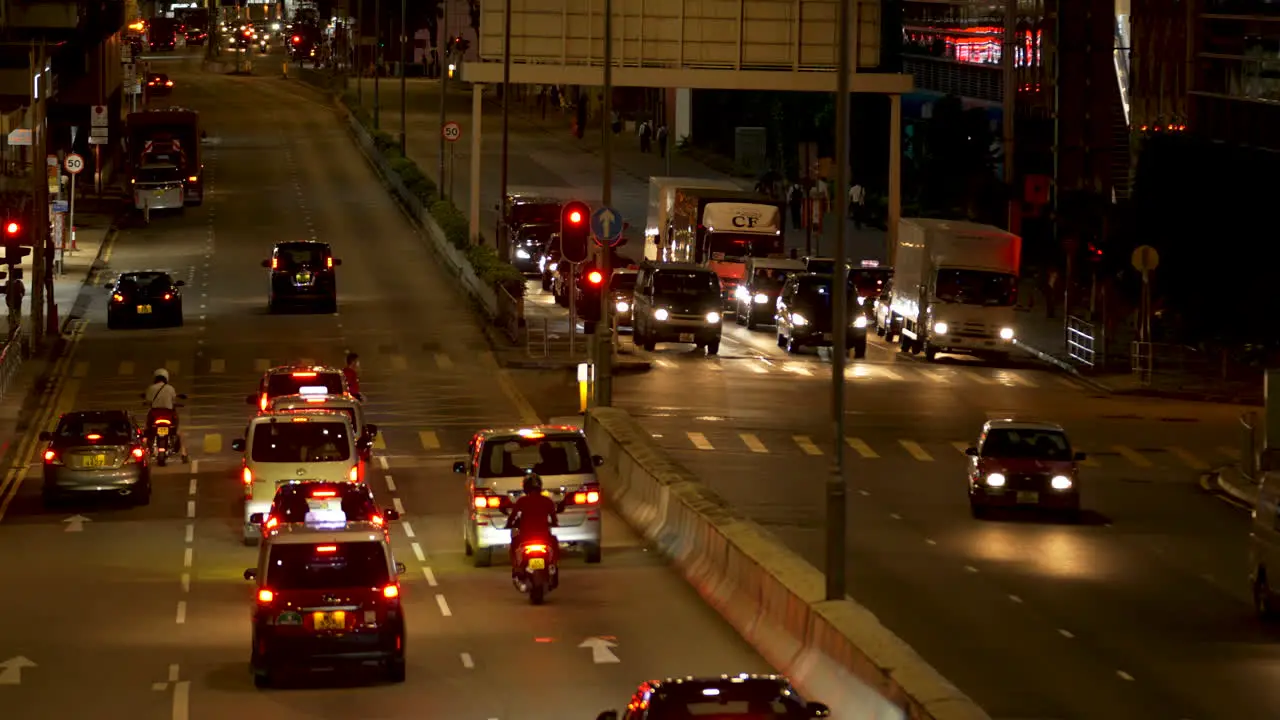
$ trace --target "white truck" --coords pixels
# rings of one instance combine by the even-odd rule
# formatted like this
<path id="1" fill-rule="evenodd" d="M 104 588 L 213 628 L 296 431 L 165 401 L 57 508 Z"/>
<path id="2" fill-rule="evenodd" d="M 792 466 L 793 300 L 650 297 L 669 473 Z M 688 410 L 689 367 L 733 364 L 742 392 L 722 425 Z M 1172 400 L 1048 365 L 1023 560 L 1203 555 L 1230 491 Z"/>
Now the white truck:
<path id="1" fill-rule="evenodd" d="M 996 359 L 1008 357 L 1016 342 L 1015 311 L 1021 256 L 1021 238 L 996 227 L 963 221 L 917 218 L 901 218 L 894 261 L 894 278 L 887 318 L 881 318 L 880 327 L 889 341 L 898 338 L 903 352 L 923 353 L 932 362 L 938 353 L 956 353 Z"/>
<path id="2" fill-rule="evenodd" d="M 741 187 L 730 181 L 699 178 L 665 177 L 650 177 L 650 195 L 648 217 L 645 230 L 644 259 L 650 262 L 674 262 L 674 258 L 670 258 L 676 195 L 678 190 L 708 189 L 713 190 L 738 191 Z"/>

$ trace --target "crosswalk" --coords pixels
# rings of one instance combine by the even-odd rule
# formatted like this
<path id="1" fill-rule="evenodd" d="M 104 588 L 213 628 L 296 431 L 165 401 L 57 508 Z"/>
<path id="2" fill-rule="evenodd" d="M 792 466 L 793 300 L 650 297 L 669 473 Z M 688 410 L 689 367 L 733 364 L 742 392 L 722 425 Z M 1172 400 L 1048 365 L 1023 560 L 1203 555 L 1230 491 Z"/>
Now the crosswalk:
<path id="1" fill-rule="evenodd" d="M 691 453 L 725 452 L 757 455 L 774 454 L 798 454 L 812 457 L 829 455 L 832 451 L 830 439 L 779 432 L 737 432 L 725 430 L 715 433 L 692 431 L 677 434 L 655 433 L 653 437 L 669 450 Z M 1135 448 L 1122 444 L 1106 444 L 1093 448 L 1078 448 L 1088 456 L 1081 466 L 1094 468 L 1165 469 L 1173 468 L 1205 471 L 1220 461 L 1239 459 L 1239 450 L 1225 446 L 1202 448 L 1193 450 L 1175 445 Z M 951 462 L 963 458 L 970 443 L 965 441 L 931 442 L 902 438 L 881 440 L 873 443 L 861 437 L 844 437 L 846 456 L 860 460 L 905 460 L 926 463 Z"/>
<path id="2" fill-rule="evenodd" d="M 342 363 L 332 358 L 247 358 L 236 360 L 224 358 L 199 359 L 194 363 L 173 359 L 163 360 L 163 365 L 173 376 L 194 375 L 259 375 L 274 367 L 293 364 L 310 365 L 320 364 L 337 365 Z M 369 374 L 415 372 L 457 372 L 468 367 L 468 363 L 456 360 L 446 353 L 439 352 L 428 355 L 409 356 L 397 354 L 374 356 L 361 359 L 362 371 Z M 84 378 L 92 373 L 112 375 L 122 378 L 134 378 L 151 375 L 156 362 L 142 363 L 132 360 L 84 360 L 73 363 L 71 377 Z"/>
<path id="3" fill-rule="evenodd" d="M 904 362 L 879 363 L 852 361 L 845 371 L 845 378 L 854 384 L 879 382 L 892 383 L 921 383 L 942 386 L 1037 388 L 1081 391 L 1085 386 L 1076 380 L 1047 371 L 959 366 L 927 366 Z M 736 373 L 747 375 L 830 379 L 832 365 L 815 359 L 789 361 L 758 357 L 699 358 L 676 359 L 648 354 L 640 356 L 651 362 L 655 370 L 685 372 L 702 370 L 707 372 Z"/>

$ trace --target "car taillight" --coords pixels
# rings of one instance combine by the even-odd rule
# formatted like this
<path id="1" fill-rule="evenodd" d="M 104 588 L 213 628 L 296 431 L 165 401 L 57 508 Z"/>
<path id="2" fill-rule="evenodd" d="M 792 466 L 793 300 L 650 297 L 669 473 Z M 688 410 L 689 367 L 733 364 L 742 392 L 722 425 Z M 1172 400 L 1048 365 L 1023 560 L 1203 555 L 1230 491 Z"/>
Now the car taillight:
<path id="1" fill-rule="evenodd" d="M 145 457 L 145 450 L 140 447 L 135 447 L 131 449 L 131 454 L 134 459 L 140 461 Z"/>
<path id="2" fill-rule="evenodd" d="M 171 87 L 175 84 L 174 83 L 173 81 L 166 81 L 166 86 Z"/>
<path id="3" fill-rule="evenodd" d="M 274 600 L 274 594 L 271 590 L 263 588 L 258 591 L 257 598 L 258 603 L 263 604 L 271 604 Z"/>
<path id="4" fill-rule="evenodd" d="M 327 259 L 326 257 L 326 266 L 328 269 L 332 269 L 334 265 L 334 261 L 332 257 L 328 257 Z"/>
<path id="5" fill-rule="evenodd" d="M 277 258 L 273 258 L 271 262 L 271 269 L 273 270 L 277 270 L 278 268 L 278 260 Z"/>
<path id="6" fill-rule="evenodd" d="M 261 410 L 265 412 L 269 404 L 269 399 L 267 395 L 263 394 L 260 398 L 259 405 Z"/>
<path id="7" fill-rule="evenodd" d="M 337 492 L 333 490 L 317 490 L 312 493 L 312 498 L 318 498 L 327 497 L 329 498 L 336 497 Z"/>
<path id="8" fill-rule="evenodd" d="M 267 518 L 266 522 L 264 523 L 264 527 L 267 531 L 275 528 L 279 525 L 279 521 L 276 517 L 272 516 Z"/>
<path id="9" fill-rule="evenodd" d="M 57 452 L 52 449 L 47 449 L 44 454 L 44 462 L 47 464 L 60 464 Z"/>
<path id="10" fill-rule="evenodd" d="M 172 295 L 171 293 L 165 293 L 163 296 L 163 300 L 167 301 L 171 300 L 173 296 Z"/>
<path id="11" fill-rule="evenodd" d="M 544 544 L 528 544 L 523 547 L 523 551 L 527 554 L 545 554 L 547 551 L 547 546 Z"/>
<path id="12" fill-rule="evenodd" d="M 360 480 L 359 471 L 359 466 L 357 465 L 351 468 L 349 472 L 349 482 L 357 482 Z"/>
<path id="13" fill-rule="evenodd" d="M 585 505 L 598 504 L 601 498 L 599 490 L 592 488 L 588 488 L 583 490 L 578 491 L 573 494 L 573 503 L 576 505 Z"/>
<path id="14" fill-rule="evenodd" d="M 502 497 L 492 494 L 488 491 L 477 493 L 473 498 L 473 504 L 476 509 L 496 509 L 501 507 L 502 501 Z"/>
<path id="15" fill-rule="evenodd" d="M 164 425 L 166 426 L 171 425 L 171 420 L 163 418 L 158 418 L 154 421 L 156 425 Z"/>
<path id="16" fill-rule="evenodd" d="M 247 486 L 252 485 L 254 479 L 253 476 L 252 470 L 246 466 L 242 468 L 242 479 L 243 483 Z"/>
<path id="17" fill-rule="evenodd" d="M 382 594 L 385 599 L 394 599 L 399 597 L 399 586 L 394 584 L 389 584 L 382 589 Z"/>
<path id="18" fill-rule="evenodd" d="M 384 518 L 380 515 L 374 515 L 370 517 L 370 522 L 376 526 L 382 527 L 384 524 Z"/>
<path id="19" fill-rule="evenodd" d="M 112 296 L 112 302 L 117 303 L 123 303 L 125 298 L 122 294 L 118 293 L 114 293 Z"/>

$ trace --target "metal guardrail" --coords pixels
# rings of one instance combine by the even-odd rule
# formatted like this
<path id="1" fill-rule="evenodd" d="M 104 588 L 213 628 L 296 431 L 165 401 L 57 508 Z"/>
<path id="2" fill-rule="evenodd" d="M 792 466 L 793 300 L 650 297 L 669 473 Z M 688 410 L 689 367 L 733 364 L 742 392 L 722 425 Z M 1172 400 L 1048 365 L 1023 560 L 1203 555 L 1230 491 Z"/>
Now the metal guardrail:
<path id="1" fill-rule="evenodd" d="M 524 304 L 523 297 L 517 298 L 500 285 L 496 289 L 498 321 L 510 341 L 514 344 L 519 344 L 521 328 L 524 324 Z"/>
<path id="2" fill-rule="evenodd" d="M 1154 343 L 1135 341 L 1131 343 L 1131 369 L 1134 375 L 1137 375 L 1142 385 L 1151 385 L 1154 369 Z"/>
<path id="3" fill-rule="evenodd" d="M 1095 329 L 1093 324 L 1075 316 L 1068 316 L 1066 326 L 1066 347 L 1069 358 L 1091 368 L 1095 366 Z"/>
<path id="4" fill-rule="evenodd" d="M 1240 465 L 1242 473 L 1251 480 L 1256 478 L 1258 473 L 1258 453 L 1257 448 L 1259 421 L 1259 414 L 1253 410 L 1242 413 L 1239 419 L 1242 426 L 1242 444 L 1240 450 Z"/>
<path id="5" fill-rule="evenodd" d="M 25 337 L 22 331 L 18 330 L 10 335 L 8 340 L 0 351 L 0 398 L 7 397 L 12 384 L 18 372 L 26 358 Z"/>

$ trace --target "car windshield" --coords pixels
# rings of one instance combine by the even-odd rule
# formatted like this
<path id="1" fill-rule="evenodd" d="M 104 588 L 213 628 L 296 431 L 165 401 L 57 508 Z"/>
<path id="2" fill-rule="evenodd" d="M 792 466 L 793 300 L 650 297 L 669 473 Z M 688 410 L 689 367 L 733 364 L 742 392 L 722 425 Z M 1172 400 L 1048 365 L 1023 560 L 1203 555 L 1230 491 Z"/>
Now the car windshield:
<path id="1" fill-rule="evenodd" d="M 335 372 L 304 372 L 300 373 L 277 373 L 270 375 L 267 384 L 267 393 L 269 397 L 276 397 L 284 395 L 340 395 L 344 393 L 342 374 Z"/>
<path id="2" fill-rule="evenodd" d="M 390 579 L 388 559 L 381 543 L 369 541 L 336 543 L 331 545 L 295 544 L 276 544 L 271 548 L 265 580 L 274 590 L 321 590 L 337 588 L 374 588 L 387 584 Z"/>
<path id="3" fill-rule="evenodd" d="M 368 518 L 379 513 L 367 485 L 353 485 L 343 488 L 328 486 L 311 487 L 306 482 L 296 486 L 287 486 L 280 491 L 270 513 L 284 523 L 303 523 L 308 521 L 308 514 L 313 519 L 323 520 L 336 515 L 344 519 Z"/>
<path id="4" fill-rule="evenodd" d="M 767 292 L 776 292 L 782 287 L 786 280 L 787 275 L 782 269 L 772 268 L 759 268 L 754 271 L 752 281 L 752 285 L 756 291 Z"/>
<path id="5" fill-rule="evenodd" d="M 635 273 L 616 273 L 611 277 L 610 284 L 610 289 L 615 292 L 630 294 L 634 291 L 638 275 Z"/>
<path id="6" fill-rule="evenodd" d="M 106 445 L 115 444 L 128 444 L 134 440 L 135 432 L 131 424 L 123 417 L 113 418 L 91 418 L 71 416 L 63 419 L 59 424 L 56 431 L 56 438 L 61 441 L 79 442 L 91 440 L 97 443 Z M 100 436 L 96 438 L 89 438 L 94 435 Z"/>
<path id="7" fill-rule="evenodd" d="M 181 173 L 177 167 L 171 166 L 159 167 L 143 168 L 139 170 L 136 180 L 140 183 L 154 183 L 177 182 L 182 179 Z"/>
<path id="8" fill-rule="evenodd" d="M 528 245 L 542 245 L 546 243 L 550 236 L 553 229 L 551 225 L 539 224 L 521 226 L 518 232 L 519 241 L 523 244 Z"/>
<path id="9" fill-rule="evenodd" d="M 811 259 L 806 260 L 806 271 L 811 273 L 828 274 L 834 274 L 835 268 L 835 263 L 834 259 Z"/>
<path id="10" fill-rule="evenodd" d="M 282 421 L 261 423 L 256 427 L 252 440 L 252 461 L 259 462 L 294 463 L 337 462 L 348 460 L 351 456 L 351 440 L 344 423 L 329 421 L 316 421 L 310 419 L 306 422 L 292 422 Z"/>
<path id="11" fill-rule="evenodd" d="M 277 248 L 276 253 L 279 268 L 288 269 L 303 266 L 317 267 L 324 264 L 328 253 L 324 250 L 316 247 L 281 246 Z"/>
<path id="12" fill-rule="evenodd" d="M 832 280 L 829 276 L 804 277 L 798 281 L 796 292 L 796 301 L 801 304 L 816 307 L 829 307 L 832 303 Z"/>
<path id="13" fill-rule="evenodd" d="M 1003 273 L 972 270 L 943 268 L 938 271 L 935 289 L 935 298 L 945 303 L 992 306 L 1013 306 L 1016 301 L 1017 280 L 1015 276 Z"/>
<path id="14" fill-rule="evenodd" d="M 983 457 L 1063 461 L 1072 459 L 1071 447 L 1065 434 L 1059 431 L 1031 429 L 995 429 L 988 432 L 981 451 Z"/>
<path id="15" fill-rule="evenodd" d="M 510 440 L 492 440 L 485 443 L 480 465 L 480 478 L 517 477 L 524 475 L 527 469 L 544 476 L 586 473 L 592 472 L 592 463 L 585 440 L 579 436 L 561 436 L 563 437 L 539 438 L 522 437 Z"/>
<path id="16" fill-rule="evenodd" d="M 718 279 L 713 273 L 705 272 L 667 272 L 658 272 L 654 280 L 655 293 L 666 295 L 702 296 L 710 294 L 718 295 L 720 291 Z"/>

